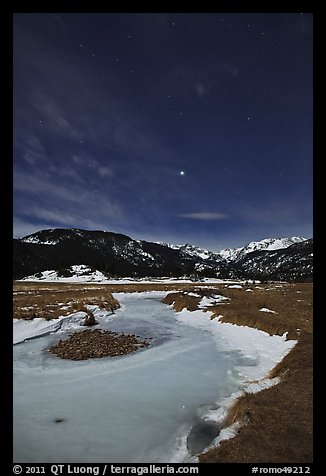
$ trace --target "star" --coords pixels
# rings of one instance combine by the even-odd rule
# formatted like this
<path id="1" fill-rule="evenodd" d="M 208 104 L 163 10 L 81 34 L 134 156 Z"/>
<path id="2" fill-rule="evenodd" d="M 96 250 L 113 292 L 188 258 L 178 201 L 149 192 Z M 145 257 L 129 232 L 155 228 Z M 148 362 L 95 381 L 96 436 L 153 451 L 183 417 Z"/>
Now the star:
<path id="1" fill-rule="evenodd" d="M 185 175 L 185 171 L 183 170 L 182 169 L 179 173 L 180 176 L 184 176 Z"/>

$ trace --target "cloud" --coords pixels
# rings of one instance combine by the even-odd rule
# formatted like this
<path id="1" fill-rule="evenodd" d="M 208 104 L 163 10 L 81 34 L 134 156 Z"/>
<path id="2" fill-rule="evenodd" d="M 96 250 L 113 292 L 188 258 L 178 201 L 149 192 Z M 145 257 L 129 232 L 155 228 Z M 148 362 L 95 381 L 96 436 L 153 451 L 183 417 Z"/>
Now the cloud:
<path id="1" fill-rule="evenodd" d="M 76 215 L 70 214 L 66 212 L 59 208 L 53 208 L 49 210 L 45 208 L 37 206 L 29 207 L 29 213 L 35 218 L 41 219 L 47 221 L 45 222 L 59 223 L 63 225 L 66 225 L 70 227 L 76 225 Z"/>
<path id="2" fill-rule="evenodd" d="M 129 91 L 125 90 L 118 79 L 113 76 L 95 75 L 92 69 L 85 70 L 81 65 L 74 64 L 61 51 L 51 48 L 51 55 L 48 54 L 48 48 L 40 46 L 40 41 L 28 35 L 27 45 L 18 39 L 27 35 L 18 31 L 16 38 L 20 46 L 15 48 L 14 61 L 15 66 L 28 69 L 28 74 L 22 78 L 18 74 L 14 88 L 14 109 L 16 137 L 14 143 L 26 149 L 26 135 L 35 135 L 36 126 L 39 134 L 55 135 L 59 140 L 66 139 L 67 143 L 79 145 L 82 138 L 89 145 L 123 154 L 132 155 L 138 158 L 151 158 L 153 154 L 168 157 L 173 153 L 161 144 L 138 112 L 131 112 L 129 104 Z"/>
<path id="3" fill-rule="evenodd" d="M 217 212 L 198 212 L 194 213 L 188 213 L 178 214 L 179 217 L 192 219 L 197 220 L 220 220 L 228 218 L 228 215 Z"/>
<path id="4" fill-rule="evenodd" d="M 90 179 L 86 184 L 81 181 L 71 180 L 71 173 L 75 172 L 69 169 L 63 170 L 64 176 L 60 176 L 56 167 L 51 166 L 43 172 L 37 169 L 32 171 L 25 171 L 17 167 L 14 170 L 14 190 L 18 192 L 15 197 L 14 203 L 16 215 L 28 219 L 30 223 L 45 221 L 52 224 L 77 227 L 83 224 L 85 220 L 96 215 L 96 222 L 116 226 L 125 221 L 125 212 L 121 203 L 112 197 L 112 194 L 105 190 L 99 192 Z"/>
<path id="5" fill-rule="evenodd" d="M 113 176 L 113 172 L 112 169 L 106 166 L 100 166 L 97 170 L 101 178 L 109 177 L 109 178 Z"/>
<path id="6" fill-rule="evenodd" d="M 36 224 L 29 222 L 31 221 L 26 221 L 14 215 L 13 220 L 13 237 L 16 238 L 21 238 L 36 232 L 42 229 L 46 229 L 50 227 L 44 223 L 40 224 L 40 223 Z"/>

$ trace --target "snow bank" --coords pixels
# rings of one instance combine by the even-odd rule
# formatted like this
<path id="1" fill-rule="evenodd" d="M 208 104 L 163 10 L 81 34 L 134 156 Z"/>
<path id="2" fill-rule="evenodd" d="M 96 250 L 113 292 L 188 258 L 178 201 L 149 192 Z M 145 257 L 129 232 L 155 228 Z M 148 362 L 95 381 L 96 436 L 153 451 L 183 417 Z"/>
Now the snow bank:
<path id="1" fill-rule="evenodd" d="M 253 365 L 245 367 L 241 367 L 241 373 L 247 382 L 263 379 L 269 371 L 273 369 L 277 363 L 281 361 L 297 342 L 296 340 L 286 340 L 286 333 L 282 336 L 274 335 L 270 335 L 264 331 L 249 327 L 236 325 L 222 322 L 217 318 L 211 320 L 212 312 L 205 312 L 201 310 L 191 311 L 184 309 L 177 314 L 177 318 L 185 324 L 211 332 L 218 343 L 225 350 L 236 350 L 246 357 L 252 360 Z"/>
<path id="2" fill-rule="evenodd" d="M 237 350 L 246 358 L 252 362 L 252 365 L 236 367 L 235 368 L 242 380 L 241 389 L 233 393 L 228 397 L 222 399 L 216 402 L 218 406 L 217 409 L 210 410 L 202 415 L 203 420 L 216 422 L 221 424 L 227 415 L 229 409 L 236 400 L 245 392 L 250 392 L 255 393 L 279 383 L 279 378 L 270 379 L 266 377 L 271 370 L 279 363 L 296 344 L 297 340 L 286 340 L 286 333 L 281 336 L 275 335 L 272 336 L 263 331 L 253 328 L 225 323 L 220 322 L 219 316 L 211 321 L 212 312 L 199 310 L 191 312 L 184 308 L 181 312 L 177 313 L 177 319 L 183 323 L 201 329 L 206 330 L 212 333 L 219 347 L 231 351 Z M 215 446 L 223 440 L 235 437 L 240 424 L 237 421 L 235 424 L 227 428 L 222 429 L 218 437 L 213 440 L 211 444 L 205 451 Z M 232 370 L 228 372 L 232 374 Z"/>
<path id="3" fill-rule="evenodd" d="M 48 321 L 42 318 L 34 318 L 33 320 L 13 319 L 13 344 L 17 344 L 34 338 L 49 334 L 57 331 L 61 328 L 63 317 L 55 320 Z"/>
<path id="4" fill-rule="evenodd" d="M 61 332 L 63 333 L 69 330 L 77 329 L 81 330 L 81 324 L 86 315 L 84 311 L 79 311 L 66 316 L 62 316 L 56 319 L 48 320 L 41 318 L 35 318 L 31 320 L 17 319 L 13 319 L 13 345 L 18 344 L 33 339 L 55 333 Z M 85 306 L 92 311 L 96 320 L 104 318 L 105 322 L 111 319 L 112 313 L 99 308 L 98 306 L 92 305 Z"/>

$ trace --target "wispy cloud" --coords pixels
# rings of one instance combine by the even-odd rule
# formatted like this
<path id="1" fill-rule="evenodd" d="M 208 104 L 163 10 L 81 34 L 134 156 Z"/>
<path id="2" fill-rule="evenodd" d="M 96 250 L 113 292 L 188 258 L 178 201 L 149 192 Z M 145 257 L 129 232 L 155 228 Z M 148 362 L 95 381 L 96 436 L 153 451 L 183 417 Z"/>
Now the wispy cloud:
<path id="1" fill-rule="evenodd" d="M 96 214 L 96 222 L 116 226 L 125 221 L 125 214 L 123 206 L 111 196 L 109 191 L 98 191 L 91 181 L 85 183 L 81 180 L 71 180 L 74 171 L 68 168 L 66 172 L 51 166 L 44 172 L 36 169 L 26 171 L 16 167 L 14 171 L 14 189 L 18 192 L 14 202 L 15 212 L 19 218 L 28 217 L 32 223 L 42 220 L 48 223 L 56 223 L 56 225 L 77 226 Z M 59 172 L 65 173 L 64 177 L 60 176 Z"/>
<path id="2" fill-rule="evenodd" d="M 29 220 L 22 219 L 14 215 L 13 220 L 13 237 L 16 238 L 21 238 L 28 235 L 36 232 L 42 229 L 53 228 L 53 227 L 45 223 L 33 223 Z"/>
<path id="3" fill-rule="evenodd" d="M 98 167 L 97 171 L 101 178 L 109 177 L 107 178 L 109 178 L 113 176 L 114 175 L 112 169 L 106 166 L 101 166 L 99 167 Z"/>
<path id="4" fill-rule="evenodd" d="M 216 212 L 197 212 L 193 213 L 188 213 L 178 214 L 179 217 L 197 220 L 220 220 L 228 218 L 228 215 L 222 213 Z"/>
<path id="5" fill-rule="evenodd" d="M 130 104 L 129 92 L 124 90 L 119 80 L 113 76 L 96 75 L 92 69 L 85 70 L 80 64 L 72 64 L 70 58 L 66 58 L 62 52 L 51 48 L 51 55 L 47 54 L 48 49 L 40 50 L 39 41 L 28 36 L 28 39 L 15 54 L 14 61 L 23 68 L 28 68 L 29 72 L 28 76 L 24 77 L 24 88 L 15 83 L 15 108 L 15 131 L 24 131 L 15 138 L 16 142 L 27 149 L 26 137 L 32 135 L 36 136 L 35 129 L 38 128 L 38 135 L 46 134 L 80 145 L 81 140 L 103 150 L 112 151 L 122 154 L 131 154 L 137 159 L 157 157 L 164 158 L 175 156 L 174 152 L 167 149 L 144 122 L 139 111 L 131 111 Z M 37 56 L 30 53 L 37 51 Z M 20 34 L 25 38 L 24 31 Z"/>
<path id="6" fill-rule="evenodd" d="M 76 215 L 67 212 L 58 207 L 51 207 L 51 209 L 47 209 L 43 207 L 37 206 L 33 206 L 28 209 L 30 214 L 35 220 L 35 218 L 39 219 L 44 220 L 48 223 L 59 223 L 63 225 L 72 226 L 76 226 Z"/>

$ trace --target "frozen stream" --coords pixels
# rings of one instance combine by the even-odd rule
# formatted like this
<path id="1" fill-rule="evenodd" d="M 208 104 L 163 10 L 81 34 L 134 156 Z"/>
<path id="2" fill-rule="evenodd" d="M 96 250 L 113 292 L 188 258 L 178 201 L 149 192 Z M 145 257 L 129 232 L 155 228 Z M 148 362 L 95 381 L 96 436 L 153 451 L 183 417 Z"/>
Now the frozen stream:
<path id="1" fill-rule="evenodd" d="M 201 429 L 203 418 L 217 410 L 221 401 L 240 388 L 244 378 L 241 370 L 259 366 L 259 358 L 225 345 L 225 336 L 209 330 L 211 321 L 203 326 L 190 325 L 169 307 L 159 301 L 165 294 L 156 292 L 139 295 L 132 294 L 116 295 L 124 307 L 111 316 L 104 315 L 99 319 L 100 327 L 150 338 L 151 346 L 139 352 L 120 357 L 79 361 L 63 360 L 49 353 L 45 349 L 62 337 L 62 332 L 39 337 L 14 346 L 14 462 L 93 463 L 99 462 L 122 463 L 168 463 L 190 461 L 192 455 L 187 449 L 187 436 L 194 425 L 199 431 L 193 430 L 188 444 L 199 451 L 217 435 L 211 434 L 208 426 L 203 437 Z M 284 354 L 286 348 L 284 338 L 280 344 L 280 352 Z"/>

